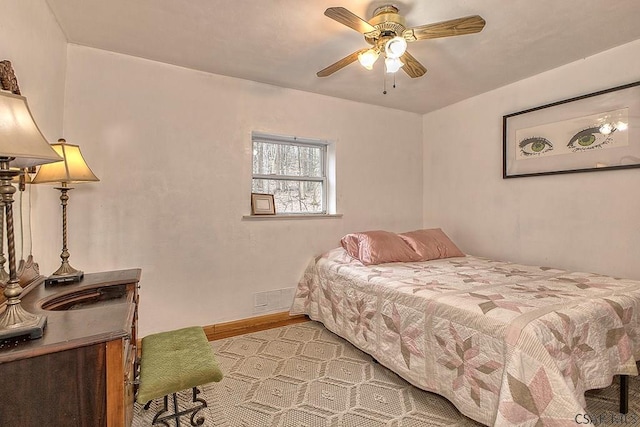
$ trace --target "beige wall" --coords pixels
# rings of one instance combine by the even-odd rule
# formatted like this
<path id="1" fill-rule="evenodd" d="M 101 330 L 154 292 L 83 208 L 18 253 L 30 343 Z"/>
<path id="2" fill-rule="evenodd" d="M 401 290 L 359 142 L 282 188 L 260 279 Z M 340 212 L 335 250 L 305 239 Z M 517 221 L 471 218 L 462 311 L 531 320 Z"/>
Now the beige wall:
<path id="1" fill-rule="evenodd" d="M 64 35 L 44 0 L 17 1 L 13 0 L 0 0 L 0 60 L 8 60 L 12 62 L 22 94 L 26 97 L 35 120 L 45 137 L 52 143 L 62 135 L 67 42 Z M 49 241 L 43 229 L 43 221 L 55 214 L 59 214 L 59 199 L 50 199 L 54 191 L 47 187 L 27 186 L 27 191 L 23 198 L 25 230 L 26 235 L 24 247 L 25 257 L 29 254 L 30 248 L 28 237 L 28 193 L 32 190 L 33 222 L 33 253 L 37 262 L 42 260 L 59 263 L 61 240 Z M 20 207 L 18 194 L 16 194 L 14 205 L 16 214 L 15 228 L 17 239 L 16 249 L 18 258 L 22 257 L 20 238 Z M 41 264 L 41 272 L 48 275 L 52 270 L 46 270 Z M 54 222 L 56 228 L 60 227 L 59 223 Z"/>
<path id="2" fill-rule="evenodd" d="M 0 0 L 0 9 L 2 13 L 0 20 L 0 60 L 10 60 L 16 73 L 22 94 L 27 97 L 32 114 L 45 137 L 51 140 L 56 140 L 62 128 L 64 86 L 66 63 L 66 39 L 49 8 L 44 0 L 17 1 L 13 0 Z"/>
<path id="3" fill-rule="evenodd" d="M 423 116 L 424 158 L 424 226 L 441 226 L 467 253 L 526 263 L 540 264 L 640 279 L 640 196 L 640 169 L 510 179 L 502 180 L 502 115 L 639 80 L 640 80 L 640 44 L 639 40 L 456 104 Z"/>
<path id="4" fill-rule="evenodd" d="M 140 266 L 143 270 L 140 323 L 142 334 L 192 324 L 206 325 L 253 315 L 253 293 L 295 286 L 310 258 L 338 245 L 342 234 L 365 229 L 407 230 L 420 227 L 422 220 L 422 119 L 419 115 L 211 74 L 69 44 L 64 130 L 68 141 L 78 143 L 100 182 L 76 186 L 70 201 L 70 246 L 72 265 L 90 271 Z M 341 219 L 246 221 L 241 217 L 250 213 L 251 130 L 335 141 L 337 154 L 338 212 L 344 215 Z"/>

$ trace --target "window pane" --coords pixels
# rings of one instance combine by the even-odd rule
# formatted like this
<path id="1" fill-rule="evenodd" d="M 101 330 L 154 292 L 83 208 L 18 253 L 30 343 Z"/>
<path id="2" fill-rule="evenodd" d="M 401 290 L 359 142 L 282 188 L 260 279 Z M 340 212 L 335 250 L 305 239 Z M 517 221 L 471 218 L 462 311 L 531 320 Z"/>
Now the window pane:
<path id="1" fill-rule="evenodd" d="M 255 141 L 253 145 L 253 174 L 271 174 L 295 176 L 299 176 L 322 177 L 322 163 L 323 147 L 298 146 L 282 144 L 259 142 Z"/>
<path id="2" fill-rule="evenodd" d="M 321 182 L 271 180 L 253 179 L 252 192 L 261 193 L 273 194 L 277 214 L 286 213 L 323 213 L 323 194 Z"/>

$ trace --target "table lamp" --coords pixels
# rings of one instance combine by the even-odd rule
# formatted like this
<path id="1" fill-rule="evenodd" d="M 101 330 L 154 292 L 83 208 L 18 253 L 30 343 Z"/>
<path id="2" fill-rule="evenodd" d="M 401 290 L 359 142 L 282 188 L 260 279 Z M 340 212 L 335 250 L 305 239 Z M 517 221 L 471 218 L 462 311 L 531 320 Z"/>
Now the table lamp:
<path id="1" fill-rule="evenodd" d="M 46 324 L 46 316 L 31 314 L 20 306 L 20 297 L 23 289 L 18 282 L 15 255 L 15 241 L 13 225 L 13 195 L 17 189 L 11 184 L 12 178 L 20 173 L 18 168 L 29 167 L 47 163 L 60 161 L 60 157 L 50 146 L 38 128 L 30 112 L 26 98 L 17 94 L 0 90 L 0 199 L 4 204 L 9 272 L 9 278 L 3 292 L 6 299 L 6 308 L 0 315 L 0 340 L 25 335 L 32 339 L 39 338 L 43 335 Z M 3 61 L 3 68 L 8 61 Z"/>
<path id="2" fill-rule="evenodd" d="M 62 251 L 60 256 L 62 260 L 61 266 L 49 277 L 45 281 L 45 285 L 77 282 L 83 278 L 83 272 L 75 269 L 68 263 L 69 253 L 67 247 L 67 217 L 66 208 L 69 197 L 67 193 L 73 189 L 69 184 L 99 181 L 84 160 L 78 145 L 69 144 L 63 139 L 59 139 L 57 143 L 51 144 L 51 148 L 62 157 L 62 161 L 43 165 L 32 180 L 32 184 L 49 183 L 61 183 L 60 187 L 55 187 L 61 194 L 63 243 Z"/>
<path id="3" fill-rule="evenodd" d="M 26 188 L 26 184 L 32 182 L 29 172 L 32 168 L 35 174 L 35 167 L 31 168 L 24 168 L 19 170 L 19 175 L 12 178 L 12 184 L 18 185 L 19 194 L 20 230 L 21 249 L 20 253 L 24 258 L 24 228 L 22 196 Z M 32 254 L 30 253 L 27 261 L 20 259 L 17 269 L 17 275 L 21 286 L 32 283 L 39 275 L 38 264 L 34 262 Z M 6 272 L 4 267 L 6 260 L 3 253 L 4 245 L 0 245 L 0 286 L 4 287 L 9 278 L 9 274 Z M 4 233 L 4 211 L 2 203 L 0 201 L 0 242 L 4 241 L 3 233 Z M 30 217 L 31 208 L 29 199 L 29 225 L 31 224 Z M 29 231 L 29 240 L 31 240 L 31 231 Z"/>

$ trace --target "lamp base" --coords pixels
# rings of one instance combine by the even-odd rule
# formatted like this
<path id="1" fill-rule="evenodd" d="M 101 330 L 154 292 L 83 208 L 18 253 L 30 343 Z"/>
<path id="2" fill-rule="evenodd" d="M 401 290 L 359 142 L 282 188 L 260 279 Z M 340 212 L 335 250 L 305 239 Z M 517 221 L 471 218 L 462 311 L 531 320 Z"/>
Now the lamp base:
<path id="1" fill-rule="evenodd" d="M 43 336 L 47 320 L 46 316 L 38 315 L 34 315 L 25 311 L 18 304 L 7 306 L 0 319 L 0 341 L 19 336 L 28 336 L 29 339 L 37 339 Z M 26 320 L 15 320 L 26 317 Z"/>
<path id="2" fill-rule="evenodd" d="M 20 284 L 23 288 L 37 278 L 40 277 L 39 266 L 33 259 L 33 255 L 29 255 L 27 260 L 20 260 L 17 272 L 18 279 Z"/>
<path id="3" fill-rule="evenodd" d="M 84 275 L 83 271 L 76 271 L 73 273 L 62 275 L 58 275 L 54 274 L 45 279 L 45 286 L 63 285 L 77 282 L 81 281 Z"/>

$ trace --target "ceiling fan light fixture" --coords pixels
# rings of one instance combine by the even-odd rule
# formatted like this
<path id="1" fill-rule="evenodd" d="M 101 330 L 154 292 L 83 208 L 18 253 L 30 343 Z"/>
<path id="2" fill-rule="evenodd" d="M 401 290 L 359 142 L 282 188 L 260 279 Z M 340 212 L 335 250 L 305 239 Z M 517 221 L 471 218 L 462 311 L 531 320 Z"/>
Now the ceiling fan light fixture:
<path id="1" fill-rule="evenodd" d="M 392 38 L 385 43 L 385 56 L 388 58 L 400 58 L 405 52 L 407 48 L 407 41 L 403 37 L 397 36 Z"/>
<path id="2" fill-rule="evenodd" d="M 358 55 L 358 60 L 362 66 L 368 70 L 372 70 L 374 64 L 379 57 L 379 53 L 374 49 L 368 49 Z"/>
<path id="3" fill-rule="evenodd" d="M 398 71 L 404 64 L 399 58 L 386 58 L 385 60 L 385 64 L 386 72 L 389 73 L 394 73 Z"/>

